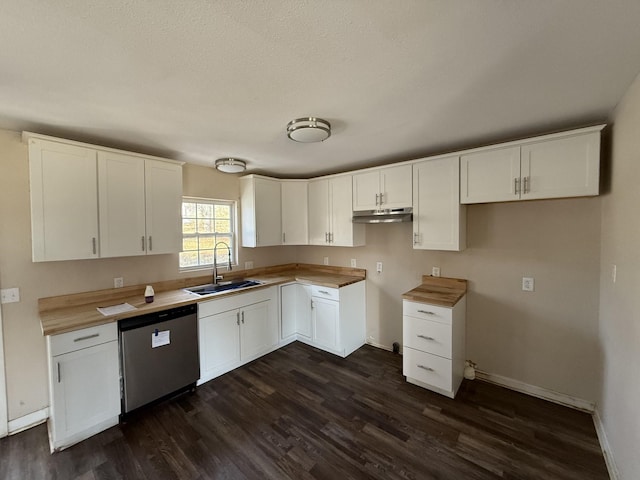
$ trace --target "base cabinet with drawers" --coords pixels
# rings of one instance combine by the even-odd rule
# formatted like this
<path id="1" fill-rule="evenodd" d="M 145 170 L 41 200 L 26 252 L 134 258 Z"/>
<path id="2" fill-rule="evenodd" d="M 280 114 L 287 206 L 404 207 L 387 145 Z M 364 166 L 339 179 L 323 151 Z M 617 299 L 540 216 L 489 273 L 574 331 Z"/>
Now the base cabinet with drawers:
<path id="1" fill-rule="evenodd" d="M 117 323 L 112 323 L 47 337 L 47 343 L 49 363 L 50 405 L 49 432 L 51 451 L 61 450 L 117 424 L 121 412 Z"/>
<path id="2" fill-rule="evenodd" d="M 466 297 L 462 297 L 452 308 L 405 300 L 403 300 L 403 372 L 408 382 L 447 396 L 453 399 L 462 381 L 465 362 L 465 325 Z"/>
<path id="3" fill-rule="evenodd" d="M 281 304 L 281 343 L 287 343 L 298 340 L 328 352 L 344 357 L 350 354 L 365 343 L 366 330 L 365 303 L 365 282 L 361 281 L 339 288 L 332 288 L 315 285 L 307 285 L 295 283 L 280 286 Z"/>

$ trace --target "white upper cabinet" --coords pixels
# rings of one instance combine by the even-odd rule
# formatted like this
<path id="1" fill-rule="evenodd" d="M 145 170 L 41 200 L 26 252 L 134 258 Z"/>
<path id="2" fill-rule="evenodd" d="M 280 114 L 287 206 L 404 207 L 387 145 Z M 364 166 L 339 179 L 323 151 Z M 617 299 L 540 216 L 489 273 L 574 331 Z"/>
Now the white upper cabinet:
<path id="1" fill-rule="evenodd" d="M 255 247 L 281 245 L 282 241 L 281 204 L 281 184 L 279 180 L 271 178 L 252 175 L 240 177 L 240 183 L 242 230 L 242 247 Z"/>
<path id="2" fill-rule="evenodd" d="M 34 262 L 45 261 L 98 258 L 98 220 L 96 151 L 92 149 L 34 138 L 30 138 L 28 141 L 30 176 L 32 240 L 32 258 Z"/>
<path id="3" fill-rule="evenodd" d="M 443 250 L 458 251 L 466 248 L 466 207 L 461 205 L 459 201 L 459 160 L 457 156 L 422 161 L 413 165 L 413 245 L 414 249 Z"/>
<path id="4" fill-rule="evenodd" d="M 180 252 L 181 248 L 181 233 L 182 163 L 42 136 L 25 132 L 24 136 L 29 145 L 32 225 L 33 261 L 65 260 Z"/>
<path id="5" fill-rule="evenodd" d="M 353 175 L 353 211 L 412 207 L 412 172 L 411 165 L 401 165 L 397 166 L 387 167 Z"/>
<path id="6" fill-rule="evenodd" d="M 352 224 L 352 177 L 348 175 L 309 181 L 309 243 L 313 245 L 352 246 L 365 245 L 365 235 L 364 224 Z"/>
<path id="7" fill-rule="evenodd" d="M 309 243 L 308 220 L 308 181 L 304 180 L 281 180 L 281 197 L 282 203 L 281 207 L 282 217 L 282 245 L 306 245 Z"/>
<path id="8" fill-rule="evenodd" d="M 604 126 L 597 126 L 515 142 L 462 155 L 461 160 L 461 203 L 479 203 L 599 195 L 600 133 Z"/>

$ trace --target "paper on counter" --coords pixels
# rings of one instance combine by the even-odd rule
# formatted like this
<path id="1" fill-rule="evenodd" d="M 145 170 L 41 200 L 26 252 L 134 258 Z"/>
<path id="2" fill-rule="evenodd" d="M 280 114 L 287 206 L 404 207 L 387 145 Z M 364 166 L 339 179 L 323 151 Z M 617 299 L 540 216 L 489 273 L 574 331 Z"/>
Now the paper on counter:
<path id="1" fill-rule="evenodd" d="M 137 308 L 127 303 L 123 303 L 121 304 L 104 307 L 97 307 L 98 312 L 105 316 L 118 314 L 134 310 Z"/>

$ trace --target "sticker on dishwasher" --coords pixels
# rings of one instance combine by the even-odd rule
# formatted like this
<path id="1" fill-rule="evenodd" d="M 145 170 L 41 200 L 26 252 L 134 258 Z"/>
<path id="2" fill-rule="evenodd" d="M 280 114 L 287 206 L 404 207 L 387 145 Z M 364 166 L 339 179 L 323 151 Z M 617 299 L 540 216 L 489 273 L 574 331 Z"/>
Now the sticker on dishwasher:
<path id="1" fill-rule="evenodd" d="M 156 330 L 155 332 L 151 334 L 151 344 L 152 348 L 155 348 L 170 344 L 170 330 L 160 331 Z"/>

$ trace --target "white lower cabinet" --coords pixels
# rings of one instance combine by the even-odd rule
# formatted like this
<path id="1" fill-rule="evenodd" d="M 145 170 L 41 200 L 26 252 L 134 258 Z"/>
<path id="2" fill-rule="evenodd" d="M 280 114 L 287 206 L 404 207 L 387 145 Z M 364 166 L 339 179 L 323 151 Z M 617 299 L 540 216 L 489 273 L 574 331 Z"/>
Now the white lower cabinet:
<path id="1" fill-rule="evenodd" d="M 450 397 L 454 398 L 463 378 L 465 358 L 465 325 L 466 297 L 463 297 L 451 308 L 403 300 L 403 372 L 408 382 Z"/>
<path id="2" fill-rule="evenodd" d="M 271 287 L 215 300 L 201 302 L 198 306 L 199 345 L 201 378 L 197 384 L 201 384 L 271 351 L 278 346 L 277 295 L 277 287 Z"/>
<path id="3" fill-rule="evenodd" d="M 63 449 L 117 424 L 121 408 L 120 397 L 117 322 L 63 334 L 46 337 L 49 356 L 50 411 L 49 427 L 51 451 Z"/>
<path id="4" fill-rule="evenodd" d="M 287 343 L 298 340 L 326 351 L 345 357 L 365 343 L 366 325 L 366 315 L 365 282 L 361 281 L 341 288 L 332 288 L 294 283 L 281 286 L 281 343 Z"/>

